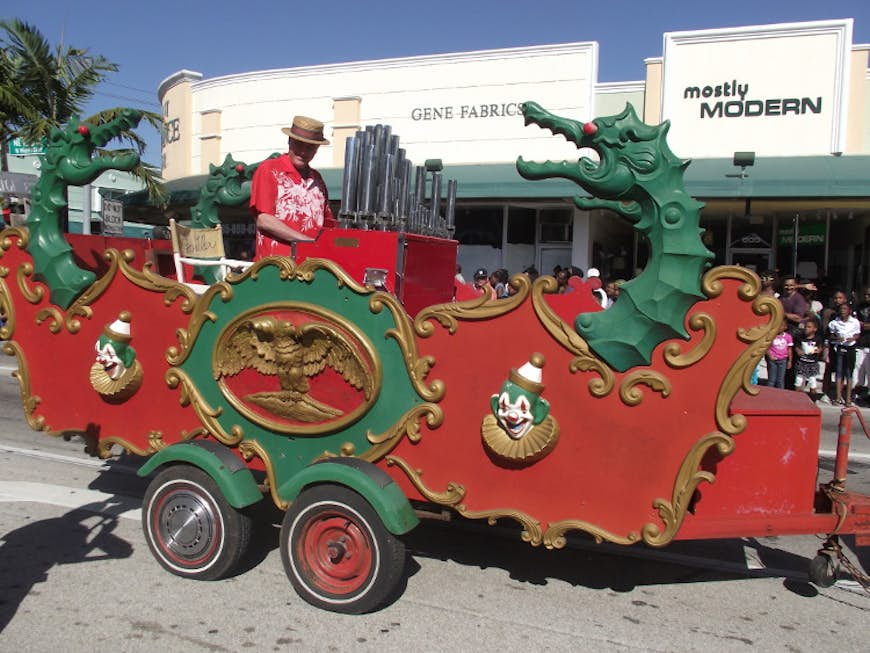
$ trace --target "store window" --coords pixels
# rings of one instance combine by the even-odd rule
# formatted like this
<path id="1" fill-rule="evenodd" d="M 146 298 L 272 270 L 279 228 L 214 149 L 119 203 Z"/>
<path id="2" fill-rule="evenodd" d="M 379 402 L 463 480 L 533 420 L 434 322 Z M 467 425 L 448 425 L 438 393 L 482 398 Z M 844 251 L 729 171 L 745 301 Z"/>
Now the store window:
<path id="1" fill-rule="evenodd" d="M 549 208 L 540 210 L 540 230 L 541 235 L 540 240 L 543 243 L 570 243 L 573 238 L 573 209 L 567 208 Z"/>
<path id="2" fill-rule="evenodd" d="M 512 206 L 508 208 L 508 218 L 507 241 L 510 244 L 535 244 L 535 239 L 536 209 Z"/>
<path id="3" fill-rule="evenodd" d="M 795 248 L 795 219 L 780 219 L 778 223 L 776 240 L 778 268 L 790 272 L 797 265 L 794 271 L 800 278 L 816 280 L 820 279 L 824 274 L 827 226 L 822 216 L 810 218 L 802 217 L 798 218 L 798 240 Z"/>
<path id="4" fill-rule="evenodd" d="M 496 248 L 501 248 L 502 244 L 503 218 L 503 209 L 499 207 L 457 207 L 455 217 L 456 230 L 455 237 L 461 245 L 489 245 Z"/>

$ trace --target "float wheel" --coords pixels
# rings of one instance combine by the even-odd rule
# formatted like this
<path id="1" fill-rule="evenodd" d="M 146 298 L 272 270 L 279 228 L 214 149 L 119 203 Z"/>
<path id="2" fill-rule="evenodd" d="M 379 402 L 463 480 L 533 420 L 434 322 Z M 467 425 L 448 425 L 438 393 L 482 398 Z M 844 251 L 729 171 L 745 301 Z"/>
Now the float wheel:
<path id="1" fill-rule="evenodd" d="M 298 594 L 307 602 L 320 608 L 342 613 L 359 614 L 377 609 L 393 596 L 402 581 L 405 567 L 405 545 L 387 530 L 374 510 L 364 498 L 349 489 L 339 485 L 320 485 L 304 490 L 286 511 L 281 530 L 281 557 L 288 577 Z"/>
<path id="2" fill-rule="evenodd" d="M 832 556 L 824 553 L 820 553 L 810 562 L 808 574 L 810 581 L 816 585 L 823 588 L 829 588 L 836 582 L 838 574 L 838 564 Z"/>
<path id="3" fill-rule="evenodd" d="M 200 469 L 189 465 L 173 465 L 160 472 L 150 483 L 143 500 L 142 521 L 146 540 L 153 555 L 164 568 L 176 575 L 201 580 L 214 580 L 224 577 L 234 569 L 245 552 L 251 536 L 251 519 L 228 503 L 212 478 Z"/>

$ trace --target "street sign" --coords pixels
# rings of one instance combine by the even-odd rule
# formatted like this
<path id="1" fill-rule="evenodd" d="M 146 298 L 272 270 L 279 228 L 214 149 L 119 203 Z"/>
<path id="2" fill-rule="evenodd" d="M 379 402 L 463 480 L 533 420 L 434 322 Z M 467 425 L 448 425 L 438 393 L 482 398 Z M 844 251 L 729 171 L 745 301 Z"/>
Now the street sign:
<path id="1" fill-rule="evenodd" d="M 123 236 L 123 204 L 119 201 L 102 198 L 102 221 L 103 223 L 102 234 L 109 236 Z"/>
<path id="2" fill-rule="evenodd" d="M 9 141 L 9 153 L 13 155 L 40 155 L 44 154 L 44 147 L 40 144 L 29 145 L 24 143 L 21 139 L 16 138 Z"/>
<path id="3" fill-rule="evenodd" d="M 0 193 L 19 196 L 20 197 L 30 197 L 31 193 L 31 188 L 38 180 L 38 176 L 33 174 L 6 172 L 0 172 Z"/>

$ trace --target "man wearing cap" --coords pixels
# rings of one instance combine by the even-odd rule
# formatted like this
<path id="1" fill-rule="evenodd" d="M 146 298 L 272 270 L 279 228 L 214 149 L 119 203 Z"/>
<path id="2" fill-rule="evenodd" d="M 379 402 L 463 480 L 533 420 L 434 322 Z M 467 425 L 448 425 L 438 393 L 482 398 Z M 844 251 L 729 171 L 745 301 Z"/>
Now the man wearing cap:
<path id="1" fill-rule="evenodd" d="M 333 227 L 337 225 L 330 210 L 326 186 L 320 174 L 309 165 L 320 146 L 330 143 L 323 137 L 323 123 L 304 116 L 295 116 L 290 128 L 283 128 L 282 132 L 288 136 L 288 153 L 261 163 L 254 174 L 252 181 L 250 207 L 257 228 L 255 260 L 272 255 L 292 255 L 292 242 L 315 240 L 324 226 Z"/>

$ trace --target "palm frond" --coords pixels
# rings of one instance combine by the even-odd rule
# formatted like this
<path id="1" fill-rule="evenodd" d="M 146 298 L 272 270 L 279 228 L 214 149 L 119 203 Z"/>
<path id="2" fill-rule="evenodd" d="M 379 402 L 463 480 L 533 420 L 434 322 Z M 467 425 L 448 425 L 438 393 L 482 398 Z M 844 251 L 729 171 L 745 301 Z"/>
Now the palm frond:
<path id="1" fill-rule="evenodd" d="M 162 209 L 167 206 L 169 198 L 169 194 L 166 190 L 158 168 L 141 162 L 129 171 L 132 176 L 142 182 L 148 194 L 150 200 L 155 204 Z M 133 149 L 125 148 L 110 150 L 97 148 L 94 153 L 100 156 L 110 156 L 134 153 Z"/>

